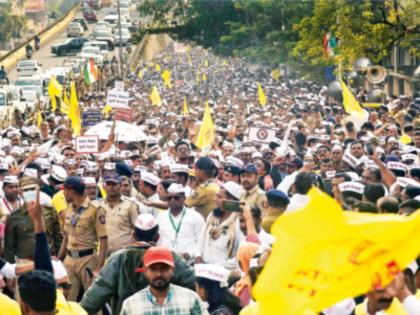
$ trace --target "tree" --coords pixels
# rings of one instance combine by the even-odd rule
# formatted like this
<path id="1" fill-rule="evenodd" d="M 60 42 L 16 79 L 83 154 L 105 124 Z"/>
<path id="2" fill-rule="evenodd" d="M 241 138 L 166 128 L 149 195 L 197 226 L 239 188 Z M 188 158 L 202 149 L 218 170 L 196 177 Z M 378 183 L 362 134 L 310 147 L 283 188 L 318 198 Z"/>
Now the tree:
<path id="1" fill-rule="evenodd" d="M 8 42 L 13 38 L 20 38 L 21 34 L 26 28 L 26 16 L 19 16 L 10 14 L 11 10 L 11 5 L 0 5 L 0 25 L 3 25 L 0 29 L 0 42 L 5 43 L 3 42 Z"/>
<path id="2" fill-rule="evenodd" d="M 397 45 L 409 49 L 412 54 L 419 55 L 418 43 L 420 6 L 418 0 L 317 0 L 312 15 L 306 17 L 294 26 L 299 33 L 299 40 L 292 53 L 293 57 L 300 61 L 300 68 L 315 77 L 319 74 L 319 70 L 326 66 L 342 64 L 342 70 L 350 70 L 355 60 L 366 55 L 375 63 L 379 63 L 382 59 L 390 53 L 392 46 Z M 323 38 L 327 32 L 334 33 L 338 41 L 338 54 L 330 57 L 325 54 L 323 44 Z"/>

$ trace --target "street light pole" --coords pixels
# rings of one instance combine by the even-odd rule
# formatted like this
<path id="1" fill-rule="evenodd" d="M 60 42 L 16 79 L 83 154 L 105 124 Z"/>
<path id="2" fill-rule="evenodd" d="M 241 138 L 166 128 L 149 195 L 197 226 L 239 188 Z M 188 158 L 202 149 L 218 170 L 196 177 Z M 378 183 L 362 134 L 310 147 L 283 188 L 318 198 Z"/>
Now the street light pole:
<path id="1" fill-rule="evenodd" d="M 122 43 L 122 36 L 121 17 L 120 4 L 120 0 L 117 1 L 118 18 L 118 22 L 119 40 L 119 71 L 120 79 L 123 80 L 123 62 Z"/>

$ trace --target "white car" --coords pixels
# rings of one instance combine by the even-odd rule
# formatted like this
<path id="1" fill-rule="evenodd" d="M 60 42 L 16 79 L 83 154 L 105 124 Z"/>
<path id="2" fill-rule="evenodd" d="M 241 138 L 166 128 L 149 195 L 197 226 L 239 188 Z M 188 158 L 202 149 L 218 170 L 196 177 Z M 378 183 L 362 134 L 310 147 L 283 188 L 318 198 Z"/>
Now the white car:
<path id="1" fill-rule="evenodd" d="M 84 33 L 84 29 L 80 23 L 78 22 L 73 22 L 69 24 L 67 28 L 67 37 L 78 37 L 83 35 Z"/>
<path id="2" fill-rule="evenodd" d="M 104 56 L 102 55 L 99 47 L 90 46 L 88 47 L 84 47 L 81 52 L 80 55 L 83 59 L 88 60 L 91 58 L 93 58 L 96 65 L 102 65 L 104 60 Z"/>
<path id="3" fill-rule="evenodd" d="M 113 10 L 110 10 L 106 16 L 105 15 L 104 21 L 109 23 L 113 25 L 117 24 L 118 20 L 118 13 L 116 9 L 111 9 Z"/>
<path id="4" fill-rule="evenodd" d="M 127 44 L 131 41 L 131 37 L 130 33 L 128 29 L 122 28 L 121 31 L 121 37 L 118 29 L 116 29 L 114 36 L 116 45 L 120 45 L 121 44 L 124 46 L 129 45 Z"/>
<path id="5" fill-rule="evenodd" d="M 17 67 L 17 71 L 20 77 L 21 76 L 31 76 L 41 74 L 42 70 L 41 66 L 43 66 L 35 60 L 23 60 L 18 62 Z"/>
<path id="6" fill-rule="evenodd" d="M 103 21 L 99 22 L 95 25 L 94 31 L 99 31 L 99 30 L 103 31 L 105 30 L 111 32 L 112 32 L 113 28 L 113 27 L 110 23 Z"/>
<path id="7" fill-rule="evenodd" d="M 129 9 L 127 8 L 120 8 L 121 17 L 125 19 L 126 22 L 130 22 L 130 18 Z"/>
<path id="8" fill-rule="evenodd" d="M 108 57 L 109 47 L 108 43 L 105 41 L 89 41 L 91 42 L 86 42 L 83 47 L 83 48 L 92 46 L 95 47 L 99 47 L 101 53 L 105 58 Z"/>

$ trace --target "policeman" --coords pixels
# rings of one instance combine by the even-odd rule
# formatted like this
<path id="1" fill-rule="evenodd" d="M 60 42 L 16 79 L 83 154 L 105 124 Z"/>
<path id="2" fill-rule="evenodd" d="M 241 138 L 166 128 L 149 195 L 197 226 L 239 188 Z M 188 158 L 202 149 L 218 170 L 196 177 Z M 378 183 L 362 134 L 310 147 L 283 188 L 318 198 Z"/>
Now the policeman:
<path id="1" fill-rule="evenodd" d="M 262 211 L 262 217 L 265 217 L 268 212 L 268 204 L 265 192 L 258 186 L 258 175 L 256 166 L 252 164 L 247 164 L 242 168 L 240 176 L 240 180 L 242 185 L 245 190 L 240 199 L 241 202 L 244 202 L 257 207 Z"/>
<path id="2" fill-rule="evenodd" d="M 138 206 L 132 199 L 121 194 L 121 178 L 117 175 L 105 177 L 104 184 L 104 188 L 107 194 L 106 198 L 99 201 L 99 203 L 106 211 L 106 218 L 108 234 L 109 252 L 111 253 L 130 245 L 132 242 L 132 234 L 134 230 L 134 225 L 140 211 Z"/>
<path id="3" fill-rule="evenodd" d="M 217 168 L 211 158 L 207 157 L 200 157 L 195 164 L 195 175 L 197 182 L 198 186 L 195 188 L 190 197 L 185 200 L 185 205 L 188 207 L 195 207 L 196 211 L 198 212 L 206 219 L 208 215 L 211 211 L 216 208 L 216 198 L 219 191 L 219 187 L 213 182 L 213 178 L 217 175 Z"/>
<path id="4" fill-rule="evenodd" d="M 63 227 L 64 239 L 60 251 L 59 258 L 64 261 L 72 286 L 69 295 L 69 300 L 75 301 L 82 285 L 86 291 L 93 277 L 97 275 L 104 264 L 108 247 L 105 210 L 101 207 L 97 201 L 91 201 L 85 194 L 85 184 L 81 178 L 77 176 L 73 176 L 66 179 L 64 183 L 64 194 L 66 201 L 69 205 L 64 213 L 64 223 Z M 95 253 L 99 240 L 99 254 Z"/>

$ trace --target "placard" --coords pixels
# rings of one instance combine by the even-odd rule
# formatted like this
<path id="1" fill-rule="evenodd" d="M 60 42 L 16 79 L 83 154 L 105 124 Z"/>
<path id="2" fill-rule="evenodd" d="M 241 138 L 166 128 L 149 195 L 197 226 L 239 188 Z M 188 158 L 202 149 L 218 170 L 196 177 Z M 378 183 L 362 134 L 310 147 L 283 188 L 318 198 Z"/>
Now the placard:
<path id="1" fill-rule="evenodd" d="M 269 143 L 274 137 L 275 139 L 275 130 L 266 128 L 252 127 L 250 127 L 249 132 L 249 139 L 253 141 L 265 143 Z"/>
<path id="2" fill-rule="evenodd" d="M 102 114 L 100 109 L 92 109 L 82 112 L 82 126 L 85 127 L 90 127 L 95 125 L 101 122 L 102 120 Z"/>
<path id="3" fill-rule="evenodd" d="M 133 110 L 130 108 L 115 108 L 113 116 L 114 120 L 118 120 L 123 121 L 130 123 L 132 122 L 133 118 Z"/>
<path id="4" fill-rule="evenodd" d="M 95 154 L 99 152 L 99 137 L 95 135 L 88 135 L 86 136 L 82 136 L 76 137 L 76 152 L 82 154 Z"/>
<path id="5" fill-rule="evenodd" d="M 111 89 L 110 91 L 109 89 L 107 96 L 106 105 L 108 105 L 114 108 L 130 108 L 128 107 L 129 99 L 129 92 L 121 90 L 115 89 Z"/>
<path id="6" fill-rule="evenodd" d="M 124 91 L 124 87 L 125 87 L 124 81 L 118 80 L 116 80 L 114 84 L 116 90 L 119 90 Z"/>

